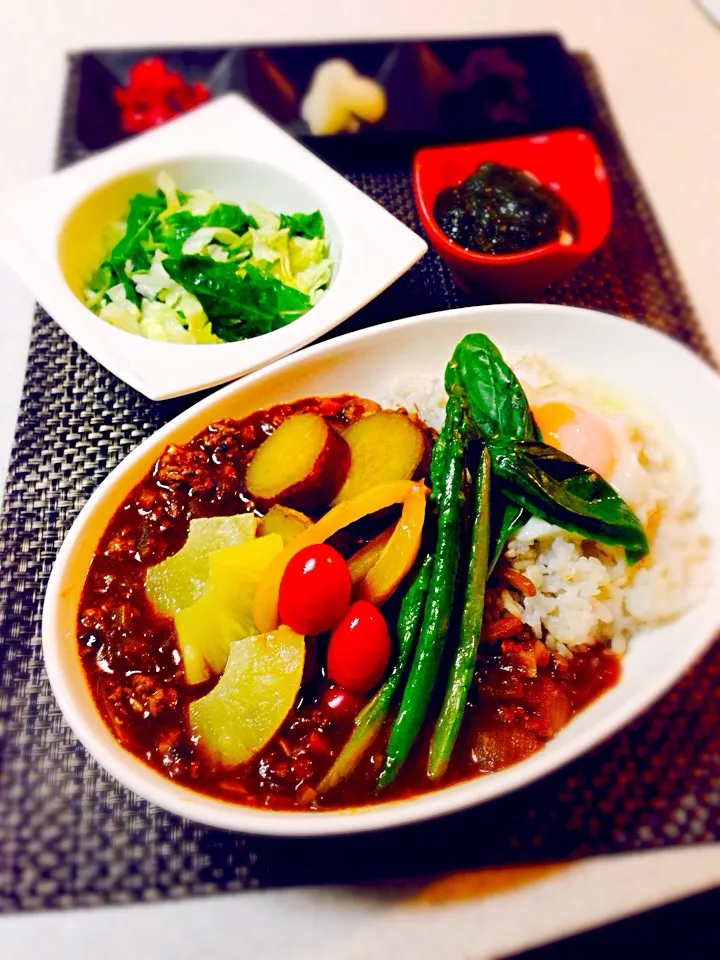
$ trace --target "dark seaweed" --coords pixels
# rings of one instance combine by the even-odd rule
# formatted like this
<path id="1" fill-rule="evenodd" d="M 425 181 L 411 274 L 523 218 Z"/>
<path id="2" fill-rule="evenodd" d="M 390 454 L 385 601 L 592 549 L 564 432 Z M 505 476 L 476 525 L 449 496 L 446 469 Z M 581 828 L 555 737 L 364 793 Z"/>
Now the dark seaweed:
<path id="1" fill-rule="evenodd" d="M 440 193 L 435 203 L 434 216 L 439 226 L 450 239 L 467 249 L 488 254 L 506 254 L 528 250 L 557 240 L 568 219 L 564 205 L 553 191 L 539 183 L 525 172 L 495 163 L 487 162 L 480 165 L 475 173 L 457 187 L 446 189 Z"/>

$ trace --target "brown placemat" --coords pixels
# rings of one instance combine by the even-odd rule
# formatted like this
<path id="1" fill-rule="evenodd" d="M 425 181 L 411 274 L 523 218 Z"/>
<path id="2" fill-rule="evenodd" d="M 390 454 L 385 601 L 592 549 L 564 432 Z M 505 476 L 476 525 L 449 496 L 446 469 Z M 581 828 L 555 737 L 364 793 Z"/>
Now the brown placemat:
<path id="1" fill-rule="evenodd" d="M 284 884 L 368 881 L 412 876 L 484 864 L 544 860 L 720 839 L 720 650 L 718 646 L 657 705 L 611 741 L 557 773 L 516 794 L 442 821 L 364 837 L 308 841 L 277 840 L 230 834 L 178 819 L 129 793 L 101 770 L 74 738 L 61 717 L 43 671 L 40 641 L 41 602 L 52 562 L 70 524 L 96 485 L 131 449 L 191 401 L 152 403 L 131 390 L 88 357 L 40 310 L 34 321 L 28 366 L 0 531 L 0 909 L 9 910 L 117 903 Z M 587 57 L 577 59 L 596 108 L 592 130 L 607 165 L 616 213 L 608 242 L 568 280 L 549 289 L 542 300 L 599 309 L 633 318 L 668 333 L 709 359 L 707 347 L 638 180 L 618 139 L 597 77 Z M 430 253 L 411 272 L 334 334 L 385 320 L 465 304 L 438 258 Z M 406 168 L 376 170 L 343 169 L 351 180 L 415 229 L 419 230 Z M 80 155 L 71 133 L 77 94 L 77 60 L 71 61 L 59 160 L 65 164 Z"/>

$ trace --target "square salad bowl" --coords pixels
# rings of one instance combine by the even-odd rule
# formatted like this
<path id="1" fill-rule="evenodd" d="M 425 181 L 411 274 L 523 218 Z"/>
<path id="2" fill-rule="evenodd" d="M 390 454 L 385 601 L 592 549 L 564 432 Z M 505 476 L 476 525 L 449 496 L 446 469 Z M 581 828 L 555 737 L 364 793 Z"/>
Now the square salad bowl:
<path id="1" fill-rule="evenodd" d="M 384 290 L 423 256 L 427 248 L 425 241 L 273 123 L 241 97 L 231 93 L 157 129 L 80 162 L 4 197 L 0 209 L 0 253 L 22 278 L 44 308 L 82 348 L 115 375 L 152 400 L 169 399 L 230 381 L 291 353 L 326 334 Z M 108 254 L 107 229 L 127 216 L 129 199 L 137 193 L 154 194 L 160 173 L 166 172 L 181 191 L 212 190 L 218 200 L 238 204 L 244 209 L 255 204 L 279 214 L 322 212 L 333 272 L 324 295 L 305 313 L 286 325 L 251 338 L 223 343 L 179 343 L 147 338 L 105 322 L 84 303 L 86 284 Z"/>

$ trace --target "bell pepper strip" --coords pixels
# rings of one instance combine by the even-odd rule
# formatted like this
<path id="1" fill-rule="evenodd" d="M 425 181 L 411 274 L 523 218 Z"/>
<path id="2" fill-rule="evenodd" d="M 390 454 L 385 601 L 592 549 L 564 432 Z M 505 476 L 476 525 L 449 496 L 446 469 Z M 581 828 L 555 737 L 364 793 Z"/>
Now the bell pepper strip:
<path id="1" fill-rule="evenodd" d="M 254 617 L 257 629 L 262 633 L 271 631 L 278 626 L 278 599 L 281 580 L 289 560 L 305 547 L 323 543 L 340 530 L 364 517 L 405 501 L 414 486 L 423 486 L 407 479 L 380 484 L 347 501 L 342 502 L 330 510 L 311 527 L 288 544 L 270 565 L 259 585 L 255 596 Z"/>
<path id="2" fill-rule="evenodd" d="M 348 559 L 348 567 L 353 585 L 359 584 L 366 576 L 379 559 L 392 535 L 394 527 L 390 526 L 366 543 L 354 554 Z"/>
<path id="3" fill-rule="evenodd" d="M 178 73 L 169 69 L 161 57 L 151 57 L 138 62 L 130 69 L 127 87 L 116 86 L 113 91 L 113 97 L 120 110 L 120 126 L 125 133 L 137 133 L 159 125 L 182 113 L 186 112 L 210 99 L 211 94 L 207 87 L 199 82 L 188 82 Z"/>
<path id="4" fill-rule="evenodd" d="M 390 538 L 376 563 L 356 587 L 354 594 L 358 599 L 364 599 L 380 607 L 390 598 L 413 566 L 420 547 L 426 508 L 427 486 L 416 484 L 409 493 L 403 504 L 401 516 Z"/>

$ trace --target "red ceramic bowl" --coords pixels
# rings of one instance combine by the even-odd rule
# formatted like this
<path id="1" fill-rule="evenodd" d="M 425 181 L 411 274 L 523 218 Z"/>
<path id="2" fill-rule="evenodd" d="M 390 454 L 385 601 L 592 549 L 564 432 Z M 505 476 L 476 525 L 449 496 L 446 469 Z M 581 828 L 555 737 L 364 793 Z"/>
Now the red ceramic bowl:
<path id="1" fill-rule="evenodd" d="M 605 169 L 597 147 L 589 134 L 579 130 L 565 130 L 547 134 L 470 144 L 423 149 L 415 155 L 413 175 L 415 197 L 422 223 L 432 245 L 441 258 L 446 261 L 458 285 L 467 292 L 503 299 L 517 300 L 538 295 L 551 283 L 572 271 L 602 244 L 607 234 L 611 219 L 611 198 Z M 543 184 L 557 192 L 575 220 L 573 241 L 569 244 L 551 243 L 519 253 L 493 255 L 470 251 L 446 237 L 435 220 L 433 212 L 438 193 L 447 188 L 459 185 L 484 161 L 492 161 L 529 172 Z"/>

